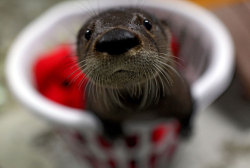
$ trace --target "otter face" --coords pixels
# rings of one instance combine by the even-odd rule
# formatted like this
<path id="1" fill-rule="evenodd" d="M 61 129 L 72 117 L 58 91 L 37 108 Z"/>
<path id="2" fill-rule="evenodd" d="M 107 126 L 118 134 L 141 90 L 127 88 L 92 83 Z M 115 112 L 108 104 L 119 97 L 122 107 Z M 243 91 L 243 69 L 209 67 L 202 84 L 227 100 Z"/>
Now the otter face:
<path id="1" fill-rule="evenodd" d="M 77 52 L 80 66 L 90 81 L 97 85 L 100 85 L 105 87 L 120 88 L 135 84 L 139 84 L 150 80 L 163 71 L 166 64 L 167 57 L 169 57 L 169 35 L 162 25 L 157 19 L 146 12 L 141 10 L 130 8 L 123 8 L 119 9 L 114 9 L 103 12 L 87 21 L 78 33 L 77 46 Z"/>

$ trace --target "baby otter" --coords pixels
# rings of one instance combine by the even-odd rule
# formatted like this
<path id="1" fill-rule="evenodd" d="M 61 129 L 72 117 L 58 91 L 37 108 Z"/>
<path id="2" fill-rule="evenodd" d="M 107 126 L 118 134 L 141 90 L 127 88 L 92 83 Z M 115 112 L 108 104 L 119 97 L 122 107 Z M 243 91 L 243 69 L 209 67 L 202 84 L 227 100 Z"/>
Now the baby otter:
<path id="1" fill-rule="evenodd" d="M 193 110 L 193 104 L 189 86 L 177 71 L 175 58 L 172 55 L 170 47 L 171 35 L 170 31 L 166 23 L 158 19 L 142 9 L 132 8 L 118 8 L 105 11 L 91 18 L 83 25 L 78 34 L 77 41 L 77 52 L 79 64 L 82 70 L 86 75 L 88 79 L 88 83 L 86 89 L 87 110 L 89 110 L 96 114 L 102 121 L 106 134 L 112 138 L 122 133 L 121 124 L 122 122 L 133 119 L 152 119 L 152 117 L 161 118 L 163 117 L 168 118 L 172 117 L 176 118 L 180 121 L 182 129 L 186 131 L 190 129 L 190 120 Z"/>

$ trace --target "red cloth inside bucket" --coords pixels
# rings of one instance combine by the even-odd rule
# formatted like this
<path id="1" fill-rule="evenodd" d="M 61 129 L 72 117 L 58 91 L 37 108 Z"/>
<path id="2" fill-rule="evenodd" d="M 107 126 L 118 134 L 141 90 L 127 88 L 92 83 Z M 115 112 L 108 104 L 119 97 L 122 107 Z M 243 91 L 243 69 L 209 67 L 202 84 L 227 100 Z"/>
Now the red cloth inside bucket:
<path id="1" fill-rule="evenodd" d="M 41 55 L 34 65 L 34 73 L 35 83 L 39 92 L 46 97 L 51 100 L 66 106 L 83 109 L 85 108 L 85 102 L 84 89 L 87 82 L 85 79 L 85 76 L 79 68 L 77 62 L 77 58 L 72 50 L 71 46 L 67 45 L 60 45 L 46 53 Z"/>

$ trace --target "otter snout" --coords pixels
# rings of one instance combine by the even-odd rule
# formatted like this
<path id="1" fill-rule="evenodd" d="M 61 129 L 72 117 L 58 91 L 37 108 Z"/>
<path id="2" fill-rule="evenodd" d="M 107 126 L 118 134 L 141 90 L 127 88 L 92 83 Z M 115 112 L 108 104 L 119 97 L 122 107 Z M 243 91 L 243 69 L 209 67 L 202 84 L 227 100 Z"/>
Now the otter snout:
<path id="1" fill-rule="evenodd" d="M 137 35 L 127 30 L 119 28 L 115 28 L 115 29 L 110 30 L 102 35 L 97 41 L 95 45 L 95 50 L 99 52 L 105 52 L 111 55 L 119 55 L 125 53 L 131 49 L 137 47 L 139 44 L 140 46 L 140 41 Z"/>

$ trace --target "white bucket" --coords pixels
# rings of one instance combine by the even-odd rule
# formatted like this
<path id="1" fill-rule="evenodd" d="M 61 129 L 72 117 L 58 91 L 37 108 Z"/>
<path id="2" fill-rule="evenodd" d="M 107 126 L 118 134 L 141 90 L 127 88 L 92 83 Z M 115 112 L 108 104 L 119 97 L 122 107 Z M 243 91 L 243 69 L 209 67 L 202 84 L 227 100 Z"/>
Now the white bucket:
<path id="1" fill-rule="evenodd" d="M 88 112 L 63 106 L 48 100 L 39 93 L 34 86 L 32 76 L 32 67 L 39 54 L 60 43 L 64 37 L 70 42 L 74 42 L 76 34 L 81 25 L 90 17 L 92 11 L 100 11 L 111 7 L 122 6 L 138 6 L 147 10 L 162 19 L 166 19 L 170 20 L 172 30 L 176 37 L 183 45 L 180 52 L 180 56 L 187 64 L 186 68 L 182 73 L 188 77 L 191 87 L 191 91 L 199 111 L 205 108 L 215 100 L 228 86 L 232 78 L 234 66 L 234 47 L 230 36 L 228 32 L 219 20 L 207 11 L 189 2 L 177 0 L 173 1 L 161 0 L 155 0 L 139 2 L 135 2 L 131 0 L 122 1 L 114 0 L 99 1 L 70 1 L 61 3 L 48 11 L 29 25 L 18 37 L 11 48 L 7 58 L 6 73 L 9 85 L 11 90 L 16 97 L 21 102 L 34 113 L 53 123 L 58 127 L 64 130 L 64 135 L 70 139 L 74 133 L 86 138 L 86 142 L 84 145 L 79 142 L 70 140 L 75 149 L 79 151 L 96 167 L 110 167 L 114 166 L 114 161 L 118 168 L 126 168 L 130 163 L 142 168 L 150 167 L 148 162 L 153 153 L 157 156 L 170 151 L 170 147 L 177 143 L 177 135 L 175 135 L 175 123 L 164 121 L 168 128 L 172 128 L 161 146 L 155 147 L 149 139 L 152 131 L 159 122 L 157 121 L 148 123 L 130 123 L 125 124 L 125 130 L 130 134 L 137 134 L 140 140 L 140 145 L 135 149 L 128 149 L 121 140 L 115 144 L 112 148 L 103 150 L 95 140 L 96 136 L 100 129 L 99 123 L 95 116 Z M 165 166 L 164 158 L 157 160 L 156 167 Z"/>

